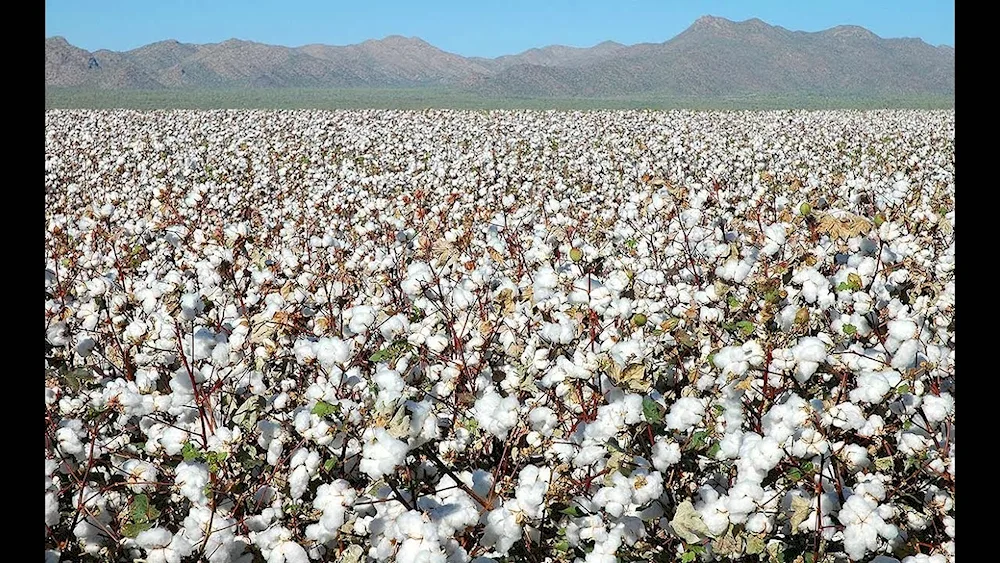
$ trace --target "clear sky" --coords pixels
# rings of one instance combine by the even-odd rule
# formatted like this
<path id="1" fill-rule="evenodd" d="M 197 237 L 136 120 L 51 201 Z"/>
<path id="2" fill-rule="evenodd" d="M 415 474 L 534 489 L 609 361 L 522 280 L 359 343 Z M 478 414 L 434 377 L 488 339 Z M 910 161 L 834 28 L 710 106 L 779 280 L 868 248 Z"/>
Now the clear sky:
<path id="1" fill-rule="evenodd" d="M 61 35 L 74 45 L 91 51 L 99 49 L 126 50 L 168 38 L 190 43 L 218 42 L 231 38 L 290 46 L 314 43 L 345 45 L 392 35 L 417 36 L 442 49 L 467 56 L 494 57 L 552 44 L 590 46 L 608 39 L 627 44 L 668 41 L 702 15 L 715 15 L 738 21 L 755 17 L 792 30 L 817 31 L 843 24 L 862 25 L 882 37 L 918 37 L 934 45 L 954 45 L 954 0 L 479 0 L 157 0 L 46 0 L 45 37 Z"/>

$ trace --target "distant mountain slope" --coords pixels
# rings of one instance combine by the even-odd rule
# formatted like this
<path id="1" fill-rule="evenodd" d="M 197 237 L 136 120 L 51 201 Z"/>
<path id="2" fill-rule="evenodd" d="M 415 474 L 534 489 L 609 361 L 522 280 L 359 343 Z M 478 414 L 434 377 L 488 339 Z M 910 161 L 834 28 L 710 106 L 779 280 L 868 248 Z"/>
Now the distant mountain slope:
<path id="1" fill-rule="evenodd" d="M 571 96 L 594 97 L 657 93 L 690 96 L 720 96 L 754 94 L 791 94 L 892 96 L 954 93 L 954 48 L 945 46 L 932 46 L 918 39 L 885 39 L 857 26 L 839 26 L 819 32 L 792 31 L 754 19 L 738 22 L 706 15 L 669 41 L 628 46 L 609 41 L 587 48 L 554 45 L 491 59 L 450 54 L 420 39 L 393 36 L 346 46 L 310 45 L 293 48 L 232 39 L 220 43 L 199 45 L 162 41 L 124 52 L 98 51 L 91 53 L 73 46 L 60 36 L 46 39 L 46 86 L 96 89 L 347 87 L 384 88 L 436 86 L 490 95 L 529 97 Z"/>

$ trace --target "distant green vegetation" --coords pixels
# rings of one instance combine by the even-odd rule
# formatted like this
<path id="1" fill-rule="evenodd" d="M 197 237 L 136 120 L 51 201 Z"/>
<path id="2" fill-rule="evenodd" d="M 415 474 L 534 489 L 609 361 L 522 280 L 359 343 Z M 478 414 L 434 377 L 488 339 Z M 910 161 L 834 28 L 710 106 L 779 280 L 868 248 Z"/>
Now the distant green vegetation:
<path id="1" fill-rule="evenodd" d="M 861 96 L 793 96 L 753 95 L 722 97 L 691 97 L 653 94 L 623 98 L 495 98 L 461 91 L 441 89 L 284 89 L 172 90 L 123 90 L 119 91 L 65 88 L 46 88 L 46 108 L 109 109 L 119 108 L 148 110 L 161 109 L 409 109 L 445 108 L 452 109 L 546 109 L 569 110 L 624 109 L 760 110 L 779 109 L 869 109 L 890 108 L 945 109 L 954 107 L 954 95 L 924 95 L 894 98 L 876 98 Z"/>

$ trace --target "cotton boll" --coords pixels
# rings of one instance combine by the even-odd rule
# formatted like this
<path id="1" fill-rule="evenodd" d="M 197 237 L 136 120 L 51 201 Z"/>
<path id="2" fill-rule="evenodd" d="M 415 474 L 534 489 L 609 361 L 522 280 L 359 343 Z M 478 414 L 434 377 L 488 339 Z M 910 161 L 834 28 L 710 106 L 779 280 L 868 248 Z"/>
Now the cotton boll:
<path id="1" fill-rule="evenodd" d="M 269 551 L 270 553 L 267 559 L 267 563 L 309 563 L 309 557 L 305 549 L 297 543 L 290 541 L 283 541 Z"/>
<path id="2" fill-rule="evenodd" d="M 916 362 L 918 353 L 922 347 L 920 340 L 912 339 L 903 342 L 896 351 L 891 361 L 891 366 L 897 370 L 904 370 L 913 367 Z"/>
<path id="3" fill-rule="evenodd" d="M 804 384 L 813 375 L 818 368 L 819 364 L 825 361 L 827 355 L 825 343 L 820 339 L 816 337 L 805 337 L 799 339 L 798 343 L 791 349 L 793 355 L 797 363 L 796 370 L 794 374 L 797 380 Z"/>
<path id="4" fill-rule="evenodd" d="M 379 389 L 377 403 L 387 405 L 391 405 L 401 397 L 405 388 L 405 382 L 397 371 L 389 368 L 383 364 L 379 364 L 372 379 Z"/>
<path id="5" fill-rule="evenodd" d="M 333 337 L 328 338 L 321 338 L 314 344 L 315 356 L 316 360 L 325 368 L 329 370 L 336 366 L 341 366 L 346 364 L 350 356 L 351 350 L 349 344 L 339 338 Z"/>
<path id="6" fill-rule="evenodd" d="M 851 401 L 874 404 L 880 403 L 885 396 L 892 388 L 889 379 L 885 374 L 878 372 L 866 372 L 860 374 L 856 379 L 857 387 L 850 392 L 849 396 Z"/>
<path id="7" fill-rule="evenodd" d="M 362 457 L 358 468 L 374 480 L 392 472 L 396 467 L 404 462 L 408 449 L 406 442 L 395 439 L 383 428 L 367 428 L 364 434 L 365 440 Z"/>
<path id="8" fill-rule="evenodd" d="M 543 406 L 532 408 L 528 415 L 528 420 L 533 430 L 537 431 L 542 435 L 547 437 L 552 435 L 552 433 L 558 423 L 558 418 L 555 412 L 550 408 Z"/>
<path id="9" fill-rule="evenodd" d="M 479 422 L 481 428 L 502 440 L 506 438 L 508 432 L 517 423 L 520 404 L 515 396 L 502 397 L 492 390 L 488 390 L 481 398 L 477 399 L 472 413 Z"/>
<path id="10" fill-rule="evenodd" d="M 936 424 L 948 418 L 954 412 L 954 399 L 950 393 L 942 393 L 938 396 L 930 394 L 924 395 L 921 405 L 921 409 L 925 417 L 930 424 Z"/>
<path id="11" fill-rule="evenodd" d="M 654 466 L 657 470 L 662 472 L 667 470 L 671 466 L 679 462 L 681 458 L 680 445 L 665 438 L 658 438 L 654 444 L 652 461 Z"/>
<path id="12" fill-rule="evenodd" d="M 197 505 L 207 505 L 208 499 L 204 491 L 210 480 L 208 468 L 204 463 L 196 462 L 185 462 L 180 462 L 175 471 L 175 485 L 179 490 L 180 494 L 187 498 L 193 503 Z"/>
<path id="13" fill-rule="evenodd" d="M 521 537 L 521 528 L 517 523 L 514 514 L 505 506 L 500 506 L 487 513 L 485 520 L 485 528 L 480 543 L 484 546 L 493 548 L 502 555 L 506 555 L 510 549 Z"/>
<path id="14" fill-rule="evenodd" d="M 683 397 L 674 402 L 664 420 L 668 429 L 686 431 L 700 423 L 705 411 L 705 406 L 703 400 L 691 397 Z"/>

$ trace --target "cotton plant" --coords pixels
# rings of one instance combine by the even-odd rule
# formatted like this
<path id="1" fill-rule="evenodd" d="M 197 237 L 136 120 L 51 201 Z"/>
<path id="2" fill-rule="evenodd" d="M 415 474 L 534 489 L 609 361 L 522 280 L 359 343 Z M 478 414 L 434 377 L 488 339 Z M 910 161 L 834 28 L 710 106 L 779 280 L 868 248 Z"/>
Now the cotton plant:
<path id="1" fill-rule="evenodd" d="M 771 558 L 903 562 L 954 561 L 955 391 L 954 113 L 949 111 L 698 112 L 224 111 L 158 113 L 46 111 L 45 250 L 46 560 L 253 561 L 391 560 L 505 562 L 537 557 L 581 561 Z"/>

